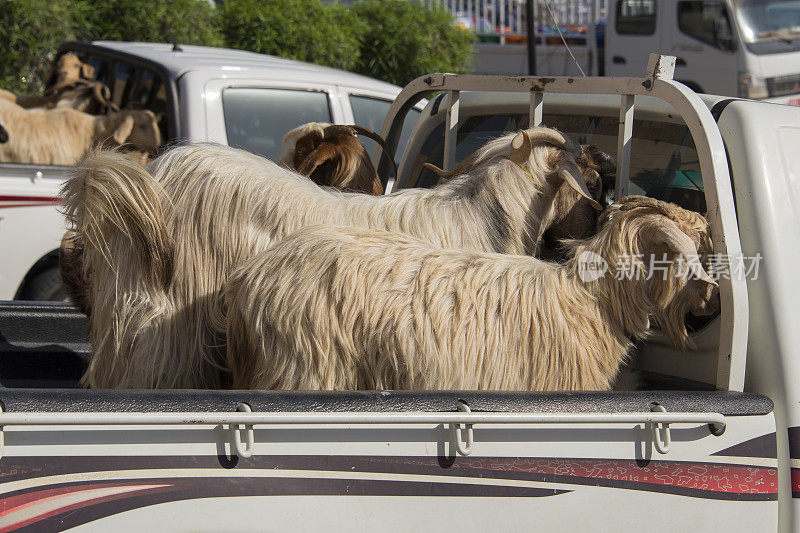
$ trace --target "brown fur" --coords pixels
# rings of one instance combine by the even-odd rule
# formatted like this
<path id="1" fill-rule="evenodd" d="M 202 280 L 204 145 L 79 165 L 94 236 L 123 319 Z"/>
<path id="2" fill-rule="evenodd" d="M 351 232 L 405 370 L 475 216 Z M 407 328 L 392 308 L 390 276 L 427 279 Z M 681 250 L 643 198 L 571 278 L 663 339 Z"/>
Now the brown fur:
<path id="1" fill-rule="evenodd" d="M 383 139 L 373 131 L 358 126 L 338 125 L 323 123 L 308 123 L 292 130 L 284 137 L 284 143 L 294 142 L 293 147 L 283 153 L 280 161 L 313 180 L 317 185 L 328 186 L 350 192 L 359 192 L 376 195 L 383 195 L 383 185 L 362 143 L 358 140 L 357 135 L 364 135 L 376 141 L 386 153 L 390 153 Z M 397 170 L 389 155 L 396 174 Z"/>
<path id="2" fill-rule="evenodd" d="M 64 84 L 85 79 L 90 80 L 95 78 L 95 71 L 94 67 L 81 61 L 75 53 L 65 53 L 58 58 L 54 65 L 50 75 L 46 83 L 44 94 L 49 95 L 53 88 Z"/>
<path id="3" fill-rule="evenodd" d="M 648 334 L 649 316 L 682 316 L 689 311 L 711 310 L 716 301 L 711 283 L 684 277 L 616 281 L 610 274 L 589 283 L 581 281 L 575 257 L 561 266 L 528 257 L 439 248 L 399 233 L 345 227 L 315 226 L 299 230 L 255 258 L 234 273 L 228 287 L 228 363 L 233 372 L 233 387 L 248 389 L 474 389 L 523 390 L 608 390 L 632 346 L 629 338 L 642 339 Z M 701 216 L 661 202 L 653 208 L 650 200 L 632 196 L 611 210 L 597 236 L 571 244 L 574 251 L 592 250 L 613 264 L 621 255 L 668 253 L 673 259 L 682 242 L 662 239 L 665 226 L 684 236 L 706 238 L 706 225 Z M 668 320 L 660 324 L 680 347 L 686 343 L 686 331 Z"/>

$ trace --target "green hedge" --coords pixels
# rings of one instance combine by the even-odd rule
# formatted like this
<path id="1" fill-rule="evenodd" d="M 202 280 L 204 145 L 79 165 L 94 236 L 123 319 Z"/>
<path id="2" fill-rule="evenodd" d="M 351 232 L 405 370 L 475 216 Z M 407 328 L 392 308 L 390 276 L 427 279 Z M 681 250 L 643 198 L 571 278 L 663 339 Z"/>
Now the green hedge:
<path id="1" fill-rule="evenodd" d="M 353 5 L 352 10 L 367 24 L 368 30 L 361 38 L 362 46 L 357 72 L 385 80 L 401 86 L 423 74 L 434 72 L 449 72 L 462 73 L 470 71 L 472 56 L 472 34 L 455 25 L 451 15 L 442 9 L 428 9 L 421 4 L 404 0 L 363 0 Z"/>
<path id="2" fill-rule="evenodd" d="M 7 89 L 19 94 L 40 94 L 43 88 L 43 83 L 49 74 L 52 59 L 58 47 L 62 42 L 75 38 L 73 19 L 74 9 L 66 3 L 49 0 L 0 0 L 0 62 L 0 87 Z"/>
<path id="3" fill-rule="evenodd" d="M 219 31 L 217 10 L 206 2 L 199 0 L 80 0 L 74 3 L 78 25 L 77 34 L 81 40 L 106 40 L 160 42 L 177 42 L 185 44 L 224 46 L 224 41 Z"/>
<path id="4" fill-rule="evenodd" d="M 358 63 L 360 48 L 360 35 L 367 29 L 353 12 L 340 4 L 324 4 L 318 0 L 227 0 L 221 7 L 222 30 L 227 46 L 247 50 L 325 65 L 346 70 L 353 70 Z"/>
<path id="5" fill-rule="evenodd" d="M 227 0 L 216 8 L 201 0 L 0 0 L 0 42 L 5 50 L 0 51 L 0 87 L 21 94 L 40 94 L 55 52 L 60 44 L 69 40 L 131 40 L 224 46 L 295 59 L 353 71 L 401 85 L 422 74 L 436 71 L 463 72 L 468 69 L 472 52 L 470 35 L 455 25 L 450 15 L 441 10 L 429 10 L 419 3 L 402 0 L 361 0 L 349 8 L 334 2 L 315 0 Z"/>

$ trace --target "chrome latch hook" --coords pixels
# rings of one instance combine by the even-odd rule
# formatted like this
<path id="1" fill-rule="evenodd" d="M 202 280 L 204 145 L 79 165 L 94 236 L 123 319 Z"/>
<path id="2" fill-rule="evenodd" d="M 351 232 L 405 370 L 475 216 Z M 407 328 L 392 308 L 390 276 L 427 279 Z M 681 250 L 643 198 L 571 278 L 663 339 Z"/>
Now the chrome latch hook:
<path id="1" fill-rule="evenodd" d="M 241 436 L 241 425 L 231 425 L 231 431 L 233 435 L 233 441 L 236 452 L 239 457 L 243 459 L 249 458 L 253 455 L 254 447 L 254 431 L 252 423 L 244 425 L 245 437 L 245 446 L 242 445 Z M 238 412 L 252 412 L 250 406 L 245 403 L 238 403 L 236 408 Z"/>
<path id="2" fill-rule="evenodd" d="M 462 442 L 461 423 L 453 423 L 454 440 L 458 453 L 463 456 L 467 456 L 471 454 L 474 442 L 473 429 L 473 424 L 469 423 L 464 424 L 466 432 L 466 443 Z M 459 399 L 458 406 L 458 410 L 469 414 L 471 411 L 468 405 Z"/>
<path id="3" fill-rule="evenodd" d="M 657 451 L 662 454 L 666 454 L 669 452 L 671 445 L 671 433 L 668 423 L 661 423 L 653 422 L 652 424 L 654 445 Z M 667 411 L 662 405 L 656 404 L 651 408 L 651 412 L 659 412 L 666 413 Z M 663 441 L 661 436 L 663 433 Z"/>

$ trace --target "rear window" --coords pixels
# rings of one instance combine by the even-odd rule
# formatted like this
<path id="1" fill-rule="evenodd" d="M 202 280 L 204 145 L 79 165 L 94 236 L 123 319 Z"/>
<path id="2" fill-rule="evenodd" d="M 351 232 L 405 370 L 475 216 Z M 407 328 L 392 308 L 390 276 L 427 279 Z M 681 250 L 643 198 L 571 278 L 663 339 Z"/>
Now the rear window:
<path id="1" fill-rule="evenodd" d="M 332 122 L 327 92 L 320 91 L 259 88 L 232 87 L 224 90 L 222 96 L 224 118 L 228 144 L 233 147 L 240 148 L 273 160 L 279 160 L 283 136 L 293 128 L 308 122 Z"/>
<path id="2" fill-rule="evenodd" d="M 633 125 L 629 194 L 640 194 L 675 203 L 690 210 L 705 213 L 706 207 L 698 156 L 690 133 L 686 125 L 665 123 L 646 120 L 635 120 Z M 527 127 L 528 121 L 527 113 L 469 117 L 459 126 L 455 161 L 460 161 L 492 139 Z M 582 144 L 591 144 L 607 153 L 615 156 L 617 147 L 618 121 L 616 117 L 591 117 L 545 114 L 543 123 L 569 134 L 573 139 Z M 432 187 L 438 183 L 439 177 L 429 170 L 421 167 L 421 163 L 429 162 L 442 167 L 444 140 L 444 125 L 440 124 L 427 138 L 420 151 L 420 163 L 414 166 L 417 172 L 410 177 L 409 186 Z"/>

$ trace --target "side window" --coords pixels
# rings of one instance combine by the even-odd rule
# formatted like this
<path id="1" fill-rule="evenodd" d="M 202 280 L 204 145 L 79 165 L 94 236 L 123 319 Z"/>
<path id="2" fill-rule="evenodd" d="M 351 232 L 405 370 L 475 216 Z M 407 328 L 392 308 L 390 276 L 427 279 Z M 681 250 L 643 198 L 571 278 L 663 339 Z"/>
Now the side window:
<path id="1" fill-rule="evenodd" d="M 616 14 L 615 25 L 617 33 L 621 35 L 653 35 L 656 30 L 656 0 L 617 0 L 616 5 Z"/>
<path id="2" fill-rule="evenodd" d="M 331 122 L 331 115 L 327 93 L 320 91 L 238 87 L 229 87 L 223 91 L 222 98 L 225 125 L 229 145 L 249 151 L 275 161 L 280 157 L 283 136 L 291 129 L 308 122 Z"/>
<path id="3" fill-rule="evenodd" d="M 122 108 L 127 106 L 131 91 L 135 82 L 135 77 L 136 69 L 131 65 L 121 62 L 117 62 L 114 67 L 114 75 L 112 79 L 110 87 L 111 91 L 111 100 Z"/>
<path id="4" fill-rule="evenodd" d="M 716 0 L 712 1 L 704 0 L 678 1 L 678 25 L 681 32 L 689 36 L 711 45 L 720 47 L 728 51 L 733 51 L 735 47 L 730 19 L 723 2 Z"/>
<path id="5" fill-rule="evenodd" d="M 362 126 L 380 134 L 380 129 L 391 105 L 391 101 L 378 98 L 350 94 L 349 99 L 356 125 Z M 399 161 L 404 151 L 414 127 L 420 115 L 420 111 L 412 108 L 405 117 L 401 135 L 395 155 L 395 159 Z M 367 150 L 367 152 L 371 157 L 375 152 L 377 143 L 364 137 L 359 137 Z"/>

